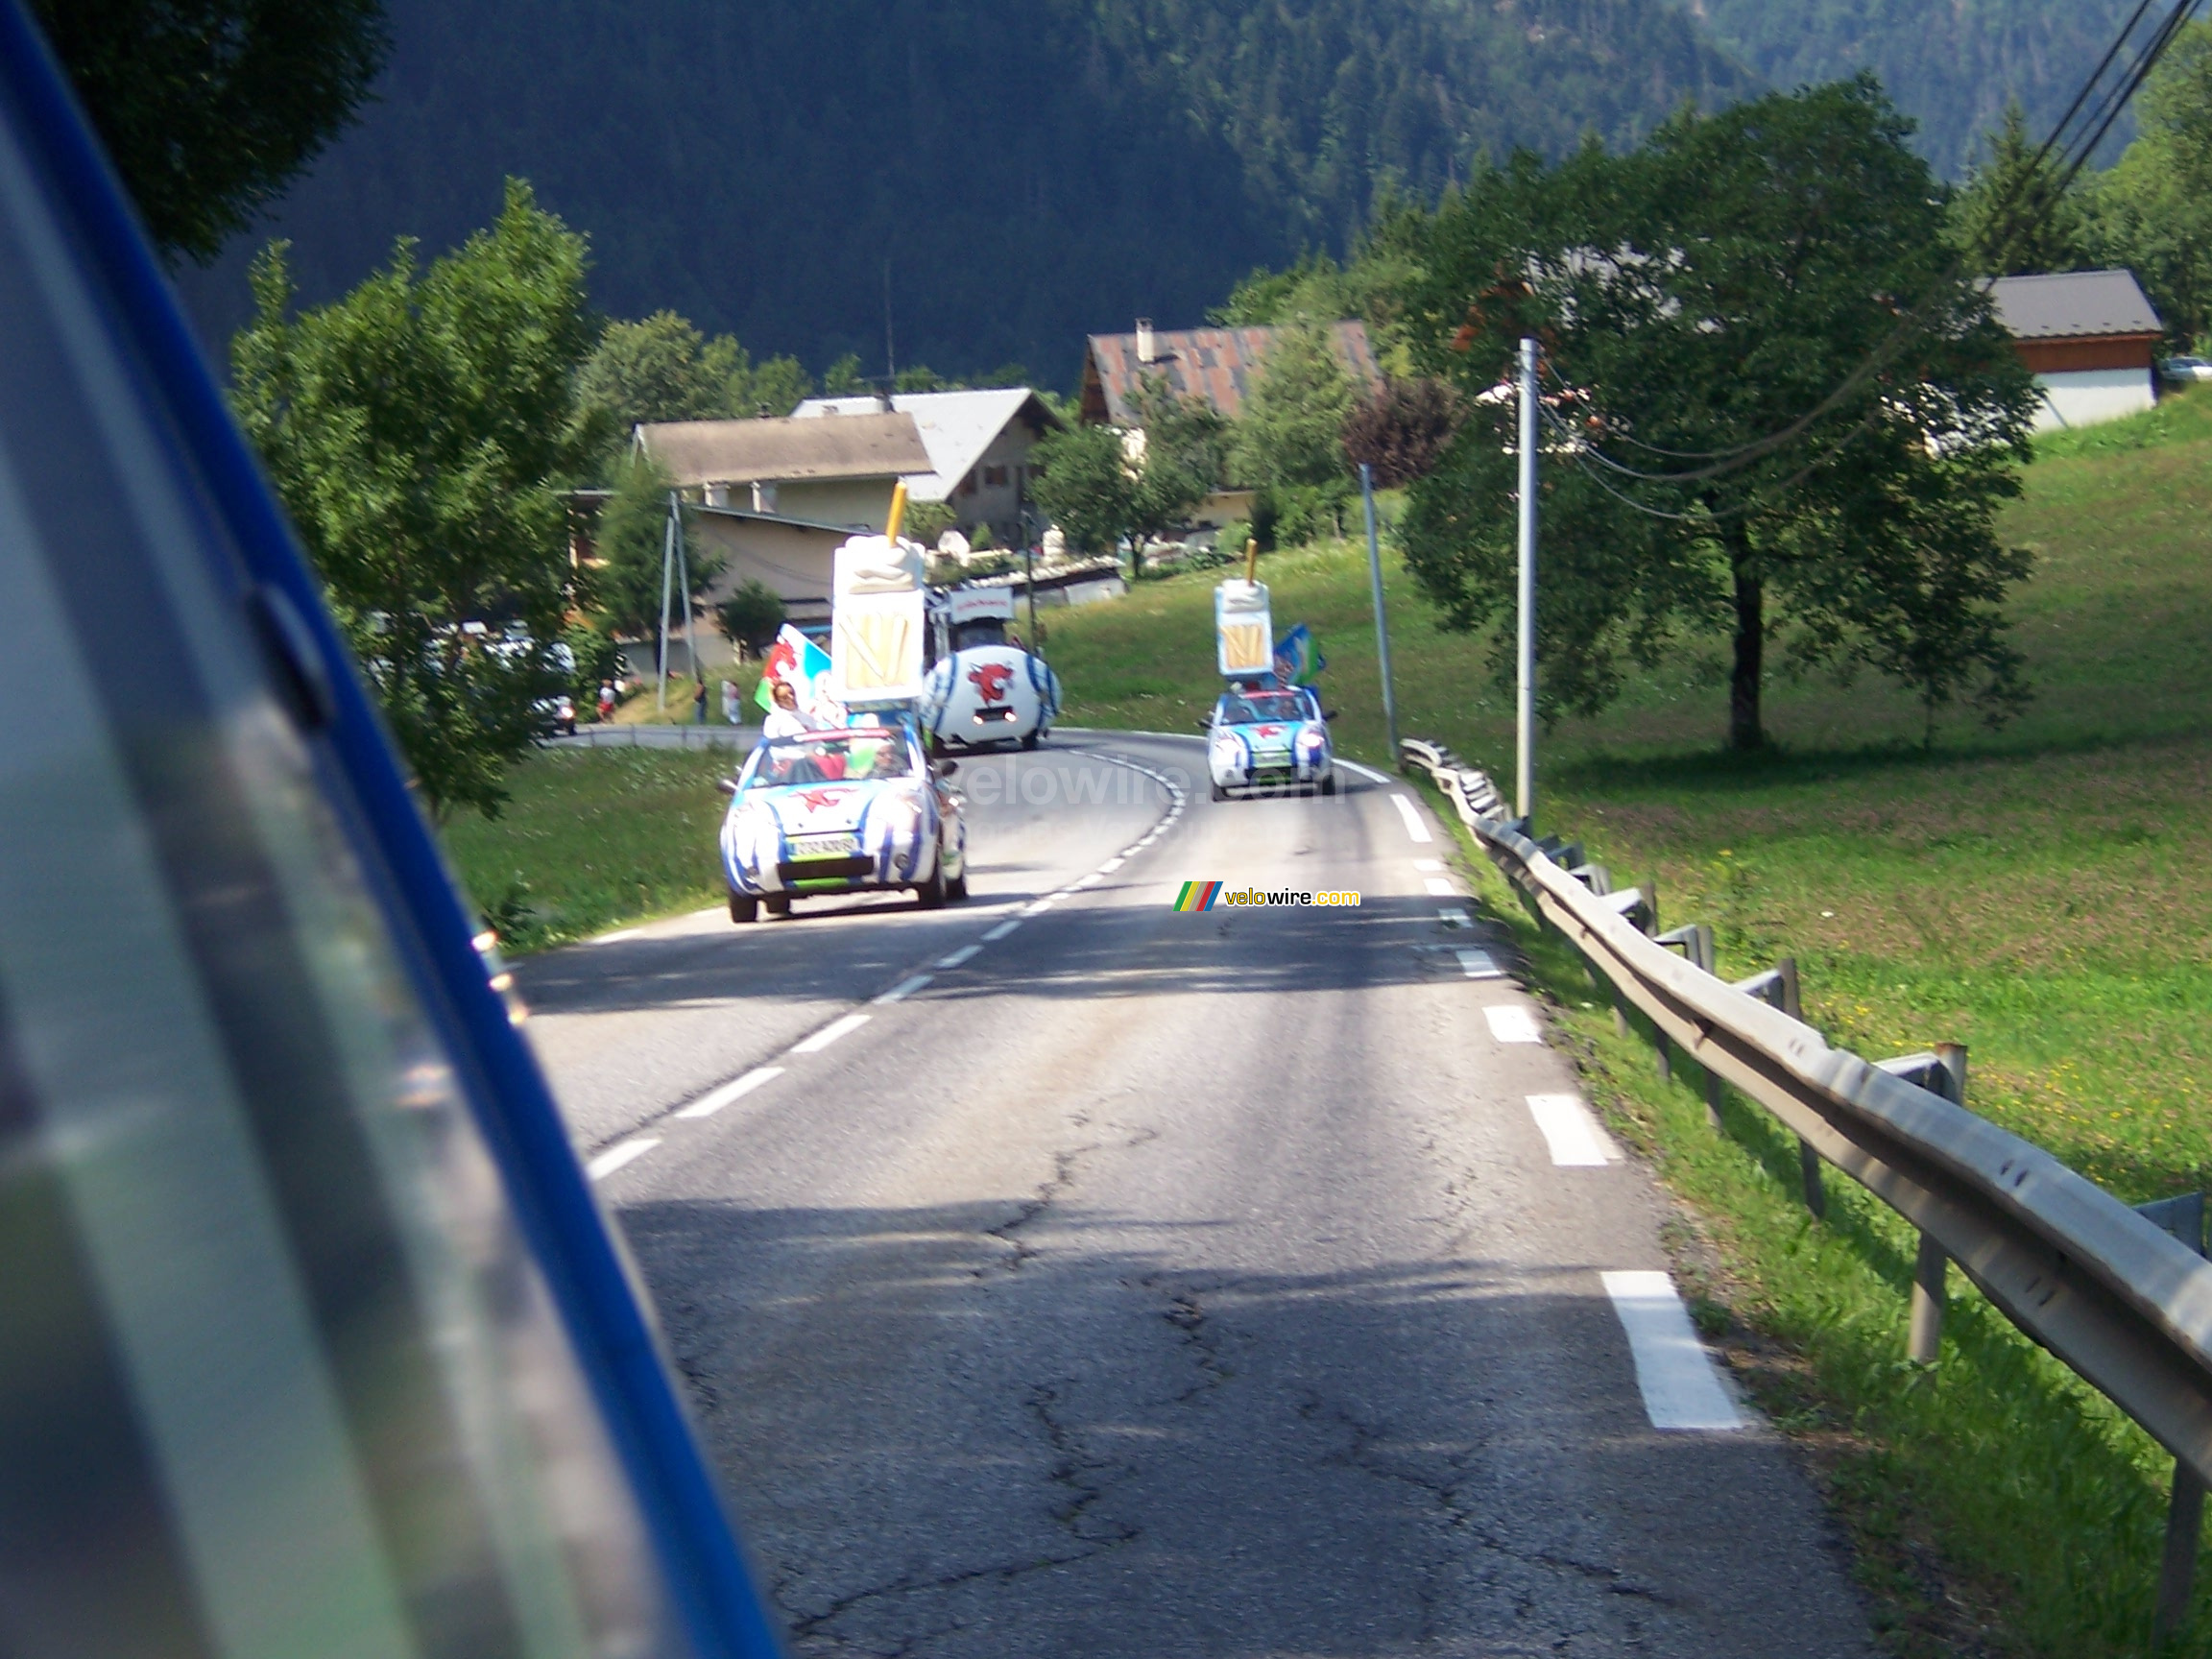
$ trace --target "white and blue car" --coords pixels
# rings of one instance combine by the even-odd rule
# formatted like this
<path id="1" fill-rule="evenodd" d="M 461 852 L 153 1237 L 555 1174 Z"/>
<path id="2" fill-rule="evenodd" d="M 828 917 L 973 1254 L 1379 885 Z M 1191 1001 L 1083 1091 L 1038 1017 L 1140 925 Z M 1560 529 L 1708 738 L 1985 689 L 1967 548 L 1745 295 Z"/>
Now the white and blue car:
<path id="1" fill-rule="evenodd" d="M 1336 791 L 1333 748 L 1325 713 L 1315 693 L 1308 687 L 1288 686 L 1278 688 L 1234 688 L 1222 694 L 1209 723 L 1208 756 L 1213 800 L 1223 801 L 1235 790 L 1272 791 L 1303 788 L 1333 796 Z"/>
<path id="2" fill-rule="evenodd" d="M 788 915 L 794 898 L 876 890 L 913 890 L 926 909 L 967 897 L 967 869 L 963 797 L 951 779 L 953 763 L 931 763 L 914 728 L 903 721 L 811 732 L 767 741 L 754 751 L 734 783 L 719 839 L 733 922 L 753 923 L 764 906 L 772 915 Z"/>

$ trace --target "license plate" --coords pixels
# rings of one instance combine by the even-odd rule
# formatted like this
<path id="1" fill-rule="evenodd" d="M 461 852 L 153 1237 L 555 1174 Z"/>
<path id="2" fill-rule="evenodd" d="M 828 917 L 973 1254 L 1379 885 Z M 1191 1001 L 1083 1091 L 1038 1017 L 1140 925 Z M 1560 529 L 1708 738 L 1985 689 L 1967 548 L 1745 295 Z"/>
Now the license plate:
<path id="1" fill-rule="evenodd" d="M 793 861 L 854 856 L 859 852 L 858 839 L 855 834 L 830 834 L 796 838 L 791 845 Z"/>

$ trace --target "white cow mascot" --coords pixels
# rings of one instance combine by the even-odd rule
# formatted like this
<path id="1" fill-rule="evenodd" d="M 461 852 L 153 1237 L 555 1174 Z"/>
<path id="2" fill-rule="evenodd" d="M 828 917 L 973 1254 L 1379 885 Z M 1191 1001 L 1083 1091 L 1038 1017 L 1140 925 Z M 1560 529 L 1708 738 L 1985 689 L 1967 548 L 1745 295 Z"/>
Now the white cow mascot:
<path id="1" fill-rule="evenodd" d="M 930 642 L 934 659 L 919 707 L 923 728 L 938 748 L 953 745 L 974 749 L 1003 743 L 1034 750 L 1060 711 L 1061 685 L 1047 665 L 1007 636 L 1014 610 L 1012 589 L 1004 588 L 961 589 L 930 593 Z"/>

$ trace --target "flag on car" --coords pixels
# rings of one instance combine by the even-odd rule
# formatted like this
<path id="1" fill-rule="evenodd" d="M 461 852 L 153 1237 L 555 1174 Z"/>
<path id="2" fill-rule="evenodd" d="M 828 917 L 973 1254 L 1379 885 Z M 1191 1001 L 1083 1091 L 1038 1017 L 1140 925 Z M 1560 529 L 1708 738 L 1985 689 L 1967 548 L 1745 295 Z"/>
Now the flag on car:
<path id="1" fill-rule="evenodd" d="M 1285 685 L 1310 685 L 1326 667 L 1326 660 L 1307 624 L 1299 623 L 1277 642 L 1274 650 L 1276 677 Z"/>
<path id="2" fill-rule="evenodd" d="M 780 630 L 768 652 L 755 700 L 764 710 L 774 709 L 773 685 L 778 680 L 791 685 L 801 710 L 814 710 L 826 698 L 831 660 L 828 653 L 787 622 Z"/>

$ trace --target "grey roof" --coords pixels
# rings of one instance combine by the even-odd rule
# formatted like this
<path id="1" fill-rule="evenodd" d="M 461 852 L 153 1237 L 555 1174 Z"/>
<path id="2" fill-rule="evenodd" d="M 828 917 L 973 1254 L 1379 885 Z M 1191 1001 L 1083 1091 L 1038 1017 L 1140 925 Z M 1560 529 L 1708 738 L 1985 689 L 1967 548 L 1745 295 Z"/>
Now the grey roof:
<path id="1" fill-rule="evenodd" d="M 830 421 L 808 418 L 645 423 L 637 427 L 637 440 L 680 486 L 829 479 L 892 478 L 930 469 L 930 458 L 911 416 L 896 412 L 860 415 Z"/>
<path id="2" fill-rule="evenodd" d="M 945 500 L 975 465 L 988 447 L 1017 417 L 1024 417 L 1038 432 L 1061 424 L 1032 390 L 1014 388 L 894 395 L 893 411 L 911 418 L 928 453 L 928 468 L 904 476 L 911 496 L 921 500 Z M 852 419 L 878 412 L 881 404 L 874 395 L 813 398 L 802 402 L 794 412 L 793 420 Z"/>
<path id="3" fill-rule="evenodd" d="M 1998 319 L 2016 339 L 2035 340 L 2121 335 L 2159 335 L 2164 326 L 2131 273 L 2124 268 L 2087 272 L 2002 277 L 1992 282 L 1991 291 Z"/>

